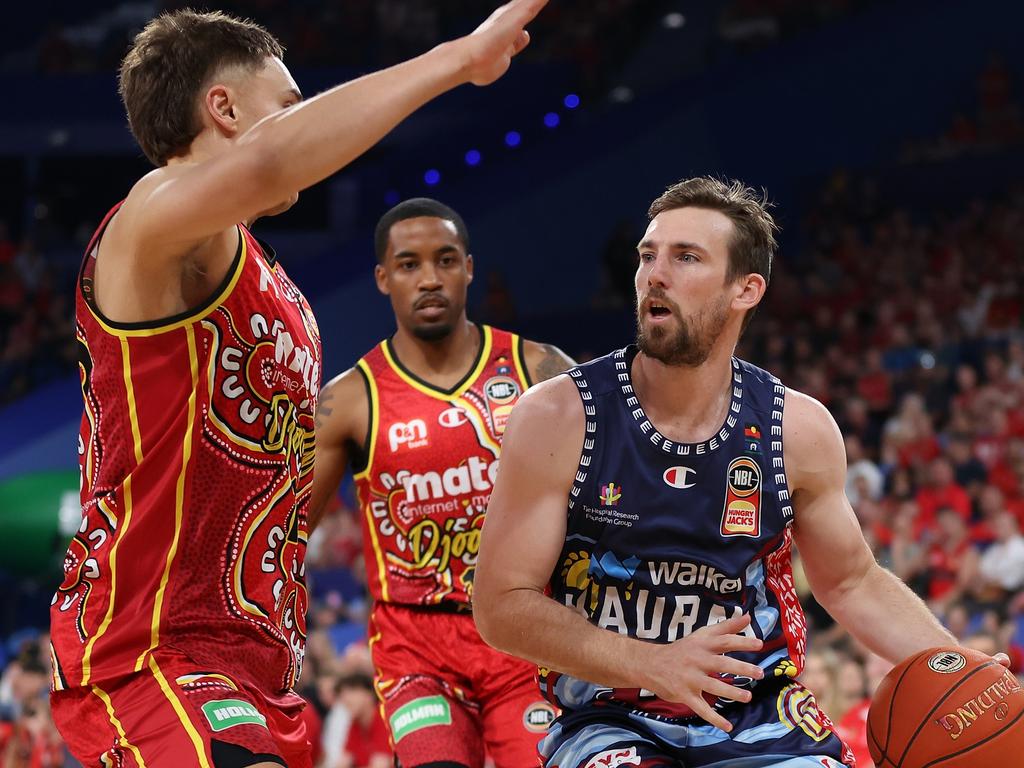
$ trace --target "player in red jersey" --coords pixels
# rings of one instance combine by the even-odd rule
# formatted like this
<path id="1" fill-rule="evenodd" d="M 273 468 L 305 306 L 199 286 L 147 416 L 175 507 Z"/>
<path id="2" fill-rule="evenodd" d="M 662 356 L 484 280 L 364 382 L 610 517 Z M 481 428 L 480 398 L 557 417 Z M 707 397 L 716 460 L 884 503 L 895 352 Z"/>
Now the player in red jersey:
<path id="1" fill-rule="evenodd" d="M 532 665 L 488 648 L 475 629 L 470 604 L 480 532 L 496 472 L 502 436 L 512 407 L 525 388 L 571 367 L 574 363 L 555 347 L 526 341 L 511 333 L 468 321 L 465 297 L 474 272 L 466 228 L 459 214 L 437 201 L 422 198 L 405 201 L 384 215 L 376 228 L 377 286 L 392 302 L 398 330 L 324 388 L 317 414 L 317 460 L 311 507 L 314 525 L 351 462 L 361 505 L 368 584 L 374 603 L 369 630 L 378 691 L 399 761 L 403 767 L 432 766 L 480 768 L 487 750 L 499 768 L 519 768 L 537 763 L 536 745 L 555 711 L 540 698 Z"/>
<path id="2" fill-rule="evenodd" d="M 120 83 L 132 131 L 157 169 L 140 180 L 103 222 L 86 251 L 76 305 L 85 411 L 80 438 L 83 518 L 65 558 L 65 576 L 52 601 L 53 715 L 72 751 L 87 766 L 299 766 L 311 764 L 297 697 L 290 689 L 299 674 L 304 648 L 306 514 L 314 454 L 313 415 L 320 382 L 320 336 L 308 305 L 269 249 L 248 232 L 253 218 L 286 210 L 300 190 L 337 171 L 427 100 L 465 81 L 484 85 L 500 77 L 529 39 L 523 28 L 544 5 L 544 0 L 512 0 L 469 36 L 441 45 L 423 56 L 344 85 L 303 103 L 274 38 L 261 27 L 217 13 L 174 12 L 158 17 L 139 34 L 122 65 Z"/>

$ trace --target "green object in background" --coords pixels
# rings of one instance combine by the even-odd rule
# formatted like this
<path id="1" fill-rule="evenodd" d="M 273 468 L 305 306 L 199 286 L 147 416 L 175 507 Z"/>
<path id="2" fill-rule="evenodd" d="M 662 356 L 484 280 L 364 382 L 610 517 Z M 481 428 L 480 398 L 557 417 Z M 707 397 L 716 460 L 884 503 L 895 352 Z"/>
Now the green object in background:
<path id="1" fill-rule="evenodd" d="M 69 540 L 80 524 L 79 471 L 52 471 L 27 474 L 0 481 L 0 569 L 14 575 L 41 577 L 52 574 L 61 561 Z"/>

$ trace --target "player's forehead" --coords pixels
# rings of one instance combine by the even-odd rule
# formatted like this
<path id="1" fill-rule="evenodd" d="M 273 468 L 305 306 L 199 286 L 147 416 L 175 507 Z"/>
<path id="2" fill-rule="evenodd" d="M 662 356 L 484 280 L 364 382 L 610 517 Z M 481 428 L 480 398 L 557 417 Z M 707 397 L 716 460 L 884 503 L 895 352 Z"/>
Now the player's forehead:
<path id="1" fill-rule="evenodd" d="M 279 57 L 269 56 L 263 60 L 262 66 L 244 68 L 238 75 L 244 77 L 248 86 L 257 88 L 272 95 L 278 95 L 292 92 L 301 98 L 301 91 L 284 62 Z"/>
<path id="2" fill-rule="evenodd" d="M 388 249 L 389 255 L 409 251 L 417 252 L 451 246 L 463 251 L 464 247 L 455 225 L 452 221 L 438 217 L 422 216 L 404 219 L 394 223 L 389 230 Z"/>
<path id="3" fill-rule="evenodd" d="M 693 244 L 712 254 L 727 256 L 729 243 L 733 233 L 734 225 L 727 215 L 717 210 L 687 206 L 661 212 L 650 222 L 640 244 L 658 248 L 672 246 L 678 244 Z"/>

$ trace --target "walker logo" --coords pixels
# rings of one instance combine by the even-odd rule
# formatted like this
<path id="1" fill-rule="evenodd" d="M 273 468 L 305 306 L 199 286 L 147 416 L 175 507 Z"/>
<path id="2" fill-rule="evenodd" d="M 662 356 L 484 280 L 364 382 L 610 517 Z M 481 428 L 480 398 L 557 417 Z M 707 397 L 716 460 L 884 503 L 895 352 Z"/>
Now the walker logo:
<path id="1" fill-rule="evenodd" d="M 406 423 L 398 422 L 391 425 L 388 431 L 389 446 L 393 454 L 403 445 L 412 448 L 424 447 L 428 445 L 426 424 L 419 418 Z"/>
<path id="2" fill-rule="evenodd" d="M 671 487 L 679 489 L 685 489 L 693 487 L 696 483 L 688 482 L 689 475 L 695 475 L 695 470 L 684 466 L 675 466 L 664 471 L 663 478 L 664 482 Z"/>
<path id="3" fill-rule="evenodd" d="M 441 426 L 447 428 L 456 428 L 468 422 L 468 419 L 463 409 L 456 407 L 451 407 L 441 412 L 438 417 L 438 421 Z"/>
<path id="4" fill-rule="evenodd" d="M 641 765 L 641 759 L 635 747 L 630 747 L 627 749 L 615 749 L 602 752 L 593 757 L 586 763 L 585 768 L 614 768 L 625 765 Z"/>
<path id="5" fill-rule="evenodd" d="M 212 730 L 216 732 L 222 731 L 236 726 L 250 724 L 266 728 L 266 717 L 248 702 L 235 699 L 209 701 L 203 704 L 201 708 Z"/>
<path id="6" fill-rule="evenodd" d="M 390 716 L 390 726 L 393 738 L 396 743 L 406 736 L 421 729 L 433 726 L 446 725 L 451 725 L 452 721 L 450 707 L 444 696 L 431 696 L 418 698 L 399 708 Z"/>
<path id="7" fill-rule="evenodd" d="M 612 506 L 616 505 L 621 498 L 622 487 L 617 485 L 613 482 L 602 485 L 600 498 L 602 505 Z"/>

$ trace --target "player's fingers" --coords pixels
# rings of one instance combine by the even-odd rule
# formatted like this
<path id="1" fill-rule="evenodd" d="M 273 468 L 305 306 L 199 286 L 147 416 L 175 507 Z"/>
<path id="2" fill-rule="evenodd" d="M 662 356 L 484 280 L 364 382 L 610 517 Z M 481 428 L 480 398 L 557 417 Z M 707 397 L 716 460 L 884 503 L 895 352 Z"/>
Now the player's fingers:
<path id="1" fill-rule="evenodd" d="M 764 671 L 761 667 L 726 656 L 721 656 L 716 659 L 714 663 L 715 671 L 722 674 L 726 674 L 737 677 L 745 677 L 757 680 L 763 679 L 764 675 Z"/>
<path id="2" fill-rule="evenodd" d="M 751 618 L 750 614 L 742 614 L 706 627 L 707 633 L 720 635 L 727 634 L 736 634 L 740 632 L 750 624 Z"/>
<path id="3" fill-rule="evenodd" d="M 997 653 L 994 657 L 994 659 L 1006 668 L 1010 668 L 1011 664 L 1010 658 L 1007 654 L 1003 653 Z"/>
<path id="4" fill-rule="evenodd" d="M 513 43 L 513 55 L 518 54 L 528 46 L 530 42 L 530 36 L 527 30 L 522 30 L 518 35 L 516 39 Z"/>
<path id="5" fill-rule="evenodd" d="M 733 728 L 732 724 L 713 709 L 703 697 L 698 697 L 695 702 L 685 702 L 690 705 L 696 715 L 710 724 L 727 733 L 731 732 Z"/>
<path id="6" fill-rule="evenodd" d="M 520 25 L 523 26 L 536 17 L 541 10 L 546 6 L 549 0 L 514 0 L 510 5 L 510 9 L 520 21 Z"/>
<path id="7" fill-rule="evenodd" d="M 714 650 L 720 653 L 737 652 L 752 652 L 761 650 L 763 646 L 763 642 L 760 638 L 732 634 L 734 635 L 726 635 L 714 638 L 710 647 Z"/>
<path id="8" fill-rule="evenodd" d="M 717 697 L 739 702 L 746 703 L 751 700 L 752 696 L 751 691 L 734 686 L 718 678 L 708 677 L 703 687 L 705 691 L 710 694 Z"/>

